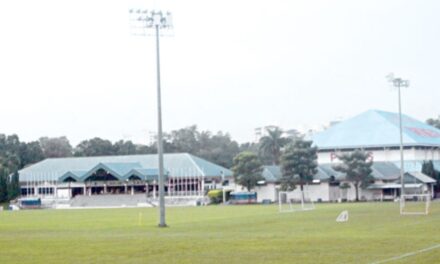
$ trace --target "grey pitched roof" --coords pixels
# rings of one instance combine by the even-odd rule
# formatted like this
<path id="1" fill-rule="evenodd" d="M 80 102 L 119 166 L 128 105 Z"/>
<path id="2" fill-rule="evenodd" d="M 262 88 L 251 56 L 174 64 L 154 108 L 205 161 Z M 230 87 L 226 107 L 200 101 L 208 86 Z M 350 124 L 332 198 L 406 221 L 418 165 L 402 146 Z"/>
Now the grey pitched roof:
<path id="1" fill-rule="evenodd" d="M 148 155 L 105 156 L 99 157 L 81 157 L 57 158 L 47 159 L 25 168 L 19 171 L 20 181 L 57 180 L 68 174 L 73 177 L 82 178 L 94 168 L 102 167 L 110 171 L 120 178 L 124 177 L 130 170 L 135 169 L 141 174 L 151 175 L 152 172 L 157 171 L 158 165 L 158 159 L 156 154 Z M 222 171 L 226 177 L 232 177 L 232 172 L 228 169 L 187 153 L 164 154 L 164 167 L 169 176 L 176 177 L 196 176 L 199 177 L 220 177 Z"/>
<path id="2" fill-rule="evenodd" d="M 264 166 L 263 169 L 262 175 L 266 182 L 276 182 L 280 180 L 282 176 L 282 174 L 280 166 L 272 165 L 270 166 Z"/>
<path id="3" fill-rule="evenodd" d="M 400 170 L 394 163 L 390 162 L 374 162 L 372 166 L 372 175 L 375 179 L 386 180 L 394 180 L 400 177 Z M 336 170 L 332 167 L 336 164 L 319 164 L 317 168 L 317 172 L 313 178 L 317 180 L 324 181 L 330 180 L 332 177 L 336 180 L 340 181 L 345 179 L 345 174 Z M 265 166 L 262 175 L 266 182 L 278 182 L 282 176 L 282 172 L 280 166 Z"/>
<path id="4" fill-rule="evenodd" d="M 406 171 L 404 181 L 405 179 L 405 183 L 426 183 L 424 184 L 431 183 L 436 183 L 436 180 L 432 178 L 421 172 L 417 172 L 417 171 L 415 172 L 407 172 Z"/>

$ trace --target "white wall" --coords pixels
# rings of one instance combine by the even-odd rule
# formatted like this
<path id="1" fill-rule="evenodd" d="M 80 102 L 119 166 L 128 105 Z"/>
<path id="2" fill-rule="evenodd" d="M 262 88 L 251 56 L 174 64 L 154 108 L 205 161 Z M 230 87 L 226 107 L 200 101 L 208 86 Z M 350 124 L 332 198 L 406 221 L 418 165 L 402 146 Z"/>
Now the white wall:
<path id="1" fill-rule="evenodd" d="M 330 188 L 328 183 L 324 182 L 324 183 L 309 185 L 304 185 L 304 189 L 308 198 L 315 202 L 319 200 L 327 202 L 330 201 Z M 254 188 L 257 193 L 257 197 L 258 203 L 265 199 L 269 199 L 273 202 L 278 201 L 278 192 L 279 186 L 272 183 L 268 183 L 267 185 L 261 186 Z M 299 186 L 293 191 L 293 197 L 301 197 L 301 192 Z"/>
<path id="2" fill-rule="evenodd" d="M 57 197 L 62 199 L 63 198 L 69 198 L 71 197 L 70 192 L 70 190 L 68 189 L 58 189 L 57 192 Z"/>
<path id="3" fill-rule="evenodd" d="M 257 202 L 261 202 L 264 200 L 268 199 L 272 201 L 273 202 L 277 200 L 278 199 L 277 194 L 278 196 L 277 187 L 274 183 L 267 183 L 266 185 L 262 186 L 258 186 L 254 188 L 254 191 L 257 192 Z"/>
<path id="4" fill-rule="evenodd" d="M 405 160 L 440 160 L 440 149 L 418 149 L 413 148 L 409 149 L 404 149 L 404 156 Z M 371 151 L 367 150 L 367 152 L 371 152 L 373 161 L 389 161 L 394 162 L 400 160 L 400 151 L 397 149 L 390 150 L 388 149 L 383 149 L 379 150 L 375 150 Z M 336 163 L 340 161 L 335 157 L 336 152 L 318 152 L 318 163 L 321 164 L 332 163 Z"/>

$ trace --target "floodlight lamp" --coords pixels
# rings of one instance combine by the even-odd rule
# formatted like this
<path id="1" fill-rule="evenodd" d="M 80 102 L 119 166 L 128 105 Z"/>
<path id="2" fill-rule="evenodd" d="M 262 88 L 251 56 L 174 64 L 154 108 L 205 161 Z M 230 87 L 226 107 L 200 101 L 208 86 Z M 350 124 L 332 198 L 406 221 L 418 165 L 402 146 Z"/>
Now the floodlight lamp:
<path id="1" fill-rule="evenodd" d="M 173 23 L 172 16 L 171 12 L 168 11 L 166 14 L 166 18 L 167 26 L 171 28 L 173 27 Z"/>
<path id="2" fill-rule="evenodd" d="M 386 78 L 389 80 L 387 81 L 393 82 L 394 78 L 394 74 L 392 73 L 388 73 L 390 74 L 386 75 Z"/>
<path id="3" fill-rule="evenodd" d="M 153 25 L 156 26 L 161 26 L 162 24 L 162 12 L 158 11 L 160 12 L 154 12 L 152 15 L 153 21 Z"/>

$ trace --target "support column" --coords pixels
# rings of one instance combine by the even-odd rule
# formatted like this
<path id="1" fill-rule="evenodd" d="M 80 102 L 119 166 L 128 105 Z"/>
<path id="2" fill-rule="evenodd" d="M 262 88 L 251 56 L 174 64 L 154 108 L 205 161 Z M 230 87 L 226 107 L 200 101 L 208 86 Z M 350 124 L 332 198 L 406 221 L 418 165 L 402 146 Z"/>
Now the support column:
<path id="1" fill-rule="evenodd" d="M 156 199 L 156 188 L 157 184 L 156 180 L 154 180 L 153 185 L 153 198 Z"/>
<path id="2" fill-rule="evenodd" d="M 124 194 L 127 194 L 128 192 L 128 187 L 126 183 L 124 185 Z"/>
<path id="3" fill-rule="evenodd" d="M 108 185 L 104 184 L 104 192 L 103 190 L 104 194 L 107 194 L 107 186 Z"/>
<path id="4" fill-rule="evenodd" d="M 53 187 L 53 194 L 52 194 L 55 199 L 57 198 L 57 186 L 56 183 Z"/>
<path id="5" fill-rule="evenodd" d="M 204 190 L 205 188 L 204 183 L 204 179 L 205 178 L 201 177 L 201 195 L 203 198 L 204 194 Z"/>

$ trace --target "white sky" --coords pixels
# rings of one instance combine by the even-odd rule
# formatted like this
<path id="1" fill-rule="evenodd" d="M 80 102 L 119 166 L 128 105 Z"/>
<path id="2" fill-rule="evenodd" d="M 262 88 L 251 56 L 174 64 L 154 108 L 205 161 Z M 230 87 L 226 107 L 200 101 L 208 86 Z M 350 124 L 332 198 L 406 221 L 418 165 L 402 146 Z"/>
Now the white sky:
<path id="1" fill-rule="evenodd" d="M 440 115 L 440 91 L 436 80 L 440 70 L 440 1 L 370 0 L 320 0 L 268 0 L 264 1 L 248 0 L 122 1 L 88 0 L 2 0 L 0 4 L 0 133 L 16 133 L 25 141 L 35 140 L 42 136 L 67 136 L 73 144 L 95 136 L 111 140 L 128 139 L 142 143 L 148 140 L 147 131 L 156 131 L 155 41 L 153 37 L 135 37 L 130 35 L 128 9 L 134 7 L 156 7 L 169 9 L 174 15 L 174 36 L 161 38 L 161 52 L 164 131 L 168 131 L 195 124 L 202 130 L 230 132 L 231 136 L 240 142 L 254 140 L 254 127 L 266 125 L 278 125 L 285 129 L 322 124 L 339 117 L 347 118 L 369 109 L 397 111 L 397 93 L 386 81 L 384 76 L 391 72 L 411 80 L 411 87 L 403 91 L 403 112 L 421 120 Z"/>

